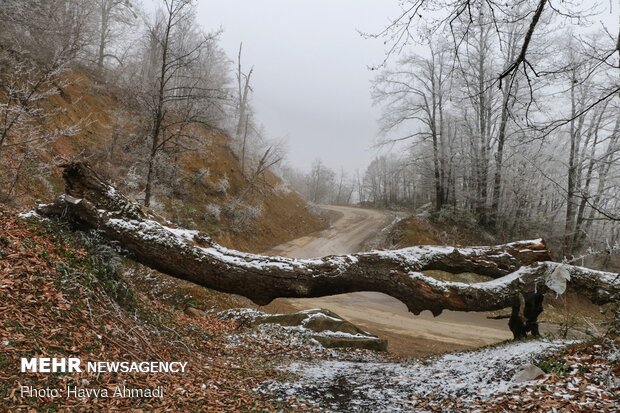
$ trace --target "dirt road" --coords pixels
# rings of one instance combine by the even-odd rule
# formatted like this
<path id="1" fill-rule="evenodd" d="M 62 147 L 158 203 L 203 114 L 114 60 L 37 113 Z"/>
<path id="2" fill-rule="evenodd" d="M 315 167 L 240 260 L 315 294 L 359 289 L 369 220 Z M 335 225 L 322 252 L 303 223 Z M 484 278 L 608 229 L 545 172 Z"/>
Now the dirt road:
<path id="1" fill-rule="evenodd" d="M 267 252 L 272 255 L 279 255 L 297 258 L 311 258 L 335 254 L 346 254 L 360 251 L 363 245 L 368 239 L 372 238 L 389 223 L 391 216 L 383 211 L 339 206 L 321 206 L 330 211 L 335 217 L 330 228 L 280 245 Z"/>
<path id="2" fill-rule="evenodd" d="M 505 320 L 487 320 L 486 314 L 474 313 L 444 312 L 441 316 L 434 318 L 430 312 L 425 312 L 418 316 L 409 313 L 403 303 L 384 294 L 371 292 L 361 292 L 313 299 L 278 299 L 267 307 L 272 311 L 283 312 L 314 308 L 326 308 L 333 311 L 359 326 L 389 341 L 389 350 L 395 354 L 419 356 L 467 348 L 477 347 L 502 341 L 512 337 Z M 343 254 L 359 252 L 365 243 L 389 223 L 391 217 L 386 213 L 381 211 L 339 206 L 323 206 L 338 215 L 331 228 L 278 246 L 266 253 L 272 255 L 279 255 L 297 258 L 309 258 L 333 254 Z"/>

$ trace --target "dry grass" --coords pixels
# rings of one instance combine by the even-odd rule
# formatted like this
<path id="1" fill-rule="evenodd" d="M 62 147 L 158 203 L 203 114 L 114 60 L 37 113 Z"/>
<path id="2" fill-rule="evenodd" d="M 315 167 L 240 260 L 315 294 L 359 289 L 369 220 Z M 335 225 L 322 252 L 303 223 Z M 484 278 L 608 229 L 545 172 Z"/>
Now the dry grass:
<path id="1" fill-rule="evenodd" d="M 398 222 L 395 226 L 390 237 L 392 244 L 398 247 L 404 247 L 420 245 L 487 245 L 493 241 L 489 239 L 489 234 L 465 229 L 455 225 L 435 222 L 428 218 L 420 218 L 413 215 Z"/>

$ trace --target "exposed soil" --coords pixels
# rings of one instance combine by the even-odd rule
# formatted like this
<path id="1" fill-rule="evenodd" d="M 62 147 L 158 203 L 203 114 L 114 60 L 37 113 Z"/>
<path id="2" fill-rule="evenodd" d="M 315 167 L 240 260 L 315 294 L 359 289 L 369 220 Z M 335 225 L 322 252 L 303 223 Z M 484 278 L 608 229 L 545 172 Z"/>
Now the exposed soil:
<path id="1" fill-rule="evenodd" d="M 189 127 L 179 145 L 183 148 L 179 153 L 162 151 L 166 158 L 159 162 L 169 166 L 157 174 L 154 197 L 151 206 L 159 213 L 183 227 L 202 230 L 226 247 L 252 252 L 257 252 L 327 227 L 327 219 L 315 214 L 297 193 L 288 189 L 279 177 L 267 170 L 261 177 L 260 182 L 252 191 L 244 192 L 248 185 L 249 165 L 242 172 L 241 163 L 231 148 L 231 140 L 224 131 L 199 124 Z M 75 136 L 58 138 L 33 153 L 27 170 L 22 171 L 24 178 L 17 183 L 15 195 L 11 201 L 13 207 L 25 209 L 39 202 L 48 202 L 64 191 L 61 169 L 54 166 L 70 160 L 85 160 L 99 173 L 114 182 L 117 187 L 134 199 L 141 200 L 144 196 L 146 144 L 143 118 L 117 91 L 97 82 L 85 71 L 75 70 L 67 73 L 70 83 L 63 87 L 62 94 L 51 96 L 47 103 L 54 113 L 45 120 L 50 130 L 67 128 L 82 119 L 79 130 Z M 4 157 L 0 163 L 0 184 L 16 167 L 15 160 Z M 237 203 L 243 204 L 233 211 L 230 206 Z"/>
<path id="2" fill-rule="evenodd" d="M 320 206 L 332 216 L 332 223 L 329 228 L 279 245 L 269 250 L 265 254 L 286 256 L 296 258 L 313 258 L 328 255 L 353 253 L 360 251 L 362 246 L 390 222 L 391 215 L 385 211 L 339 206 Z"/>

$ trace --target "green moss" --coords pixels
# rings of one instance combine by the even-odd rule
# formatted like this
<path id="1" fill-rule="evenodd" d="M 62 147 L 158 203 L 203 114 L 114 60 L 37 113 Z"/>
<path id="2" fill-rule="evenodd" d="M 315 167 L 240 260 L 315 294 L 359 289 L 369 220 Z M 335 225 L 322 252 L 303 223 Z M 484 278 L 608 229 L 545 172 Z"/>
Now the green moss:
<path id="1" fill-rule="evenodd" d="M 3 399 L 9 396 L 10 392 L 14 386 L 13 385 L 13 384 L 8 381 L 3 381 L 5 382 L 0 381 L 0 399 Z"/>
<path id="2" fill-rule="evenodd" d="M 8 367 L 11 363 L 9 359 L 0 354 L 0 370 L 3 370 Z"/>

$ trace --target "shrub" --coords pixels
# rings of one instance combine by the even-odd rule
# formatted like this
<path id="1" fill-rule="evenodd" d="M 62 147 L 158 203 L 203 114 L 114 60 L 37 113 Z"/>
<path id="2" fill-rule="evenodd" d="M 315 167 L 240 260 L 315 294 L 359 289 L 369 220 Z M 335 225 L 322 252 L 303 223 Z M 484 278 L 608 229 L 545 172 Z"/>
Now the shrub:
<path id="1" fill-rule="evenodd" d="M 80 233 L 82 236 L 82 242 L 88 252 L 86 259 L 86 266 L 90 273 L 95 276 L 98 281 L 102 286 L 104 291 L 113 299 L 122 306 L 126 308 L 131 308 L 134 303 L 134 299 L 132 291 L 125 282 L 122 275 L 123 269 L 122 261 L 116 247 L 104 239 L 101 234 L 95 231 L 91 231 L 86 233 Z"/>
<path id="2" fill-rule="evenodd" d="M 226 174 L 224 177 L 218 180 L 216 184 L 215 185 L 215 191 L 220 194 L 224 195 L 226 194 L 229 187 L 229 180 Z"/>
<path id="3" fill-rule="evenodd" d="M 471 229 L 477 229 L 478 227 L 477 221 L 474 215 L 470 210 L 457 207 L 443 207 L 437 214 L 435 218 L 436 222 L 440 223 L 440 224 L 457 225 L 462 228 Z"/>
<path id="4" fill-rule="evenodd" d="M 221 209 L 220 205 L 213 203 L 211 203 L 206 205 L 205 210 L 205 219 L 207 222 L 216 223 L 220 221 L 221 215 Z"/>
<path id="5" fill-rule="evenodd" d="M 548 374 L 552 374 L 562 376 L 566 374 L 573 369 L 568 365 L 566 363 L 564 359 L 558 358 L 557 359 L 551 358 L 552 359 L 545 360 L 540 363 L 540 367 L 544 372 Z"/>
<path id="6" fill-rule="evenodd" d="M 209 169 L 207 168 L 200 168 L 194 173 L 193 180 L 194 184 L 198 184 L 198 183 L 202 182 L 203 178 L 205 178 L 209 176 Z"/>
<path id="7" fill-rule="evenodd" d="M 259 206 L 254 206 L 234 201 L 226 205 L 225 210 L 226 215 L 231 219 L 231 229 L 236 232 L 240 232 L 247 229 L 249 227 L 259 218 L 262 212 L 262 208 Z"/>
<path id="8" fill-rule="evenodd" d="M 143 177 L 139 174 L 135 166 L 132 166 L 129 170 L 125 179 L 125 186 L 131 190 L 136 190 L 140 188 L 142 184 Z"/>

